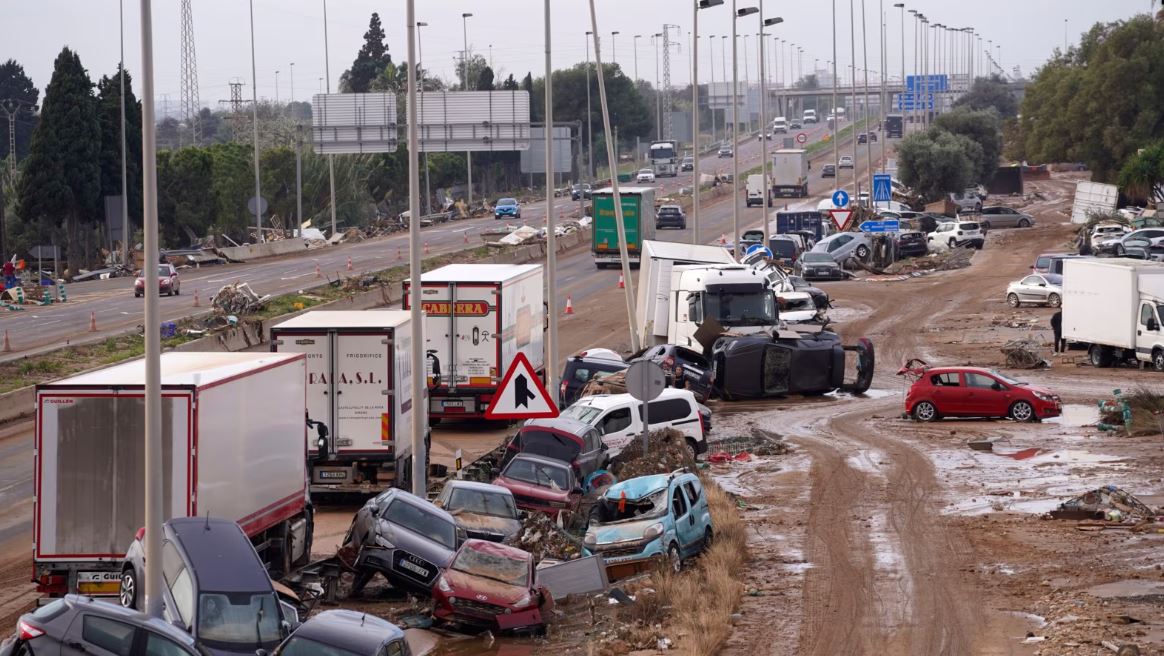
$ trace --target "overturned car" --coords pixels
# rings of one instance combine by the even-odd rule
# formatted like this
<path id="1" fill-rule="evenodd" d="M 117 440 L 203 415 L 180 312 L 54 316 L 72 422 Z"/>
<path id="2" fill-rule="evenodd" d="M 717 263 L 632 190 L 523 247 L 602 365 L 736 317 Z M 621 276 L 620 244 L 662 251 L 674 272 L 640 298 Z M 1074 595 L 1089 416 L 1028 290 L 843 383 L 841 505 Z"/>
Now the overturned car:
<path id="1" fill-rule="evenodd" d="M 871 387 L 875 361 L 874 346 L 868 338 L 860 338 L 855 345 L 843 346 L 840 336 L 830 331 L 822 330 L 815 332 L 778 331 L 740 336 L 722 335 L 712 345 L 715 393 L 724 400 L 759 398 L 795 394 L 824 394 L 838 389 L 855 394 L 863 394 Z M 854 360 L 850 379 L 846 380 L 849 359 Z"/>

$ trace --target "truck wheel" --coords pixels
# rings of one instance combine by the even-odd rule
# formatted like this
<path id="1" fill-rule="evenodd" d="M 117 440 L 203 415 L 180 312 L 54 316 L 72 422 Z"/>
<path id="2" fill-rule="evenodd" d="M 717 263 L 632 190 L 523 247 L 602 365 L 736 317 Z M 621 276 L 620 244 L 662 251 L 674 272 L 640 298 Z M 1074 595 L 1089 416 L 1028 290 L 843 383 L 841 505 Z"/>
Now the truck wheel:
<path id="1" fill-rule="evenodd" d="M 1028 401 L 1021 400 L 1014 403 L 1009 410 L 1009 416 L 1014 420 L 1020 422 L 1027 422 L 1037 420 L 1033 407 Z"/>
<path id="2" fill-rule="evenodd" d="M 986 221 L 981 224 L 984 231 L 987 231 L 991 229 L 991 224 L 988 222 L 990 221 Z"/>
<path id="3" fill-rule="evenodd" d="M 697 460 L 698 450 L 698 446 L 695 440 L 689 437 L 688 436 L 685 443 L 687 450 L 693 461 Z"/>
<path id="4" fill-rule="evenodd" d="M 936 407 L 932 402 L 927 401 L 923 401 L 916 404 L 912 412 L 914 420 L 925 422 L 931 422 L 937 420 L 939 417 Z"/>
<path id="5" fill-rule="evenodd" d="M 1021 306 L 1021 302 L 1017 294 L 1011 293 L 1007 295 L 1007 302 L 1010 306 L 1014 308 L 1018 308 Z"/>
<path id="6" fill-rule="evenodd" d="M 122 607 L 136 609 L 138 597 L 138 584 L 136 574 L 132 565 L 126 567 L 122 570 L 119 592 L 119 601 Z"/>
<path id="7" fill-rule="evenodd" d="M 1057 308 L 1061 306 L 1061 298 L 1059 294 L 1052 293 L 1048 297 L 1048 305 L 1053 308 Z"/>
<path id="8" fill-rule="evenodd" d="M 1092 365 L 1098 368 L 1106 368 L 1112 366 L 1112 355 L 1110 351 L 1107 347 L 1098 344 L 1094 344 L 1089 347 L 1089 360 Z"/>
<path id="9" fill-rule="evenodd" d="M 1154 369 L 1158 372 L 1164 372 L 1164 349 L 1156 348 L 1152 354 L 1152 361 Z"/>

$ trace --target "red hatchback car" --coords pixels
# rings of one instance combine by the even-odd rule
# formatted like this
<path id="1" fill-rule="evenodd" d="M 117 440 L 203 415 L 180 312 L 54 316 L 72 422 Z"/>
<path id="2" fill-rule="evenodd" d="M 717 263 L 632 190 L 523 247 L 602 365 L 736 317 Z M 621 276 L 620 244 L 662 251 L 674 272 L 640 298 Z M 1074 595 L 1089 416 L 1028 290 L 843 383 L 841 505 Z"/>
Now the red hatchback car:
<path id="1" fill-rule="evenodd" d="M 932 421 L 945 417 L 1008 417 L 1018 421 L 1037 421 L 1058 416 L 1062 413 L 1060 397 L 1046 388 L 1033 386 L 1010 378 L 996 371 L 978 368 L 960 367 L 927 368 L 912 385 L 905 399 L 905 411 L 918 421 Z"/>
<path id="2" fill-rule="evenodd" d="M 159 293 L 169 296 L 180 294 L 180 284 L 178 272 L 174 266 L 167 263 L 155 265 L 157 266 Z M 145 270 L 140 272 L 135 281 L 134 292 L 135 297 L 140 297 L 144 295 L 145 275 Z"/>
<path id="3" fill-rule="evenodd" d="M 519 509 L 534 512 L 543 512 L 555 520 L 562 511 L 577 512 L 583 492 L 570 465 L 555 459 L 521 453 L 513 457 L 492 483 L 510 490 Z"/>
<path id="4" fill-rule="evenodd" d="M 545 615 L 553 608 L 553 596 L 547 589 L 536 585 L 536 572 L 531 554 L 515 547 L 478 539 L 469 539 L 459 548 L 450 565 L 436 581 L 432 593 L 435 604 L 434 614 L 438 619 L 502 630 L 527 629 L 539 630 L 543 627 Z"/>

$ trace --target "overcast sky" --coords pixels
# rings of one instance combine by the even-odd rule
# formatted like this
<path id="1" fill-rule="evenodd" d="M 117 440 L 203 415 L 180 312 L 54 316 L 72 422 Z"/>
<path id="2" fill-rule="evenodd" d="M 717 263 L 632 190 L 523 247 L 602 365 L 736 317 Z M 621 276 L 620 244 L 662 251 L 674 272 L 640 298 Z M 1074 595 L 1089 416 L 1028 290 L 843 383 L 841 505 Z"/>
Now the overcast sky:
<path id="1" fill-rule="evenodd" d="M 1045 61 L 1055 47 L 1063 47 L 1065 31 L 1071 43 L 1095 22 L 1122 19 L 1150 9 L 1150 0 L 906 0 L 906 9 L 918 9 L 934 22 L 954 27 L 971 26 L 1001 49 L 1001 62 L 1008 71 L 1017 64 L 1026 75 Z M 470 49 L 492 59 L 499 78 L 544 70 L 542 1 L 538 0 L 416 0 L 418 19 L 430 25 L 422 29 L 423 65 L 449 78 L 462 45 L 462 12 L 473 12 L 467 23 Z M 10 0 L 0 4 L 0 60 L 14 58 L 22 64 L 42 92 L 51 75 L 53 60 L 64 44 L 76 49 L 94 80 L 115 70 L 118 59 L 118 0 Z M 294 66 L 295 97 L 300 99 L 319 90 L 324 76 L 323 0 L 254 0 L 257 86 L 260 97 L 275 98 L 277 69 L 280 99 L 287 100 L 291 92 L 291 62 Z M 629 76 L 635 74 L 634 34 L 644 35 L 638 42 L 639 76 L 655 79 L 655 50 L 648 35 L 661 31 L 664 21 L 678 25 L 682 48 L 673 51 L 672 82 L 682 85 L 690 80 L 691 0 L 596 0 L 604 60 L 614 56 Z M 244 95 L 250 98 L 251 74 L 248 5 L 244 0 L 192 0 L 201 102 L 210 107 L 229 97 L 229 81 L 237 77 L 246 83 Z M 405 0 L 329 0 L 328 7 L 332 89 L 355 56 L 372 11 L 380 12 L 394 61 L 406 59 Z M 825 0 L 767 1 L 765 15 L 785 19 L 769 33 L 805 48 L 805 73 L 818 58 L 822 68 L 832 56 L 832 5 Z M 154 0 L 155 87 L 176 109 L 179 93 L 180 0 Z M 553 0 L 553 65 L 564 68 L 586 57 L 585 32 L 591 28 L 586 0 Z M 723 79 L 721 48 L 731 28 L 730 0 L 724 6 L 701 11 L 700 35 L 717 35 L 717 47 L 709 54 L 708 40 L 700 38 L 701 82 L 710 81 L 709 55 L 715 57 L 714 75 Z M 127 65 L 140 91 L 140 2 L 125 0 L 125 45 Z M 889 73 L 899 75 L 901 64 L 901 16 L 893 0 L 883 0 L 888 19 Z M 878 0 L 864 0 L 869 38 L 869 69 L 878 70 Z M 838 0 L 837 52 L 843 67 L 849 65 L 849 2 Z M 740 20 L 740 34 L 748 33 L 749 77 L 756 80 L 756 15 Z M 913 18 L 906 12 L 906 68 L 913 67 Z M 858 68 L 861 64 L 861 0 L 853 0 L 856 10 Z M 755 5 L 758 0 L 737 0 L 740 7 Z M 621 31 L 611 45 L 610 31 Z"/>

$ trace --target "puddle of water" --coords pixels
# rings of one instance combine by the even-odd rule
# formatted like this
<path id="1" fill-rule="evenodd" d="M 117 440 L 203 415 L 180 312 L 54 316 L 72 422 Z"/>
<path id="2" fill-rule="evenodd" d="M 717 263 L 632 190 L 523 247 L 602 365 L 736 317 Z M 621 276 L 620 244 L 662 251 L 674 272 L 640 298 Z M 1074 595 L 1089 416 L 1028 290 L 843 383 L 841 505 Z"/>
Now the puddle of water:
<path id="1" fill-rule="evenodd" d="M 1062 412 L 1061 416 L 1044 420 L 1044 423 L 1054 424 L 1069 427 L 1080 427 L 1093 425 L 1099 422 L 1100 416 L 1098 406 L 1094 405 L 1080 404 L 1067 404 L 1062 407 Z"/>
<path id="2" fill-rule="evenodd" d="M 885 398 L 901 394 L 900 390 L 895 390 L 871 388 L 861 395 L 854 395 L 850 393 L 838 390 L 824 394 L 826 396 L 838 399 L 856 398 L 875 399 Z"/>
<path id="3" fill-rule="evenodd" d="M 1091 595 L 1100 598 L 1111 598 L 1164 597 L 1164 582 L 1139 579 L 1125 580 L 1094 586 L 1085 591 Z"/>

